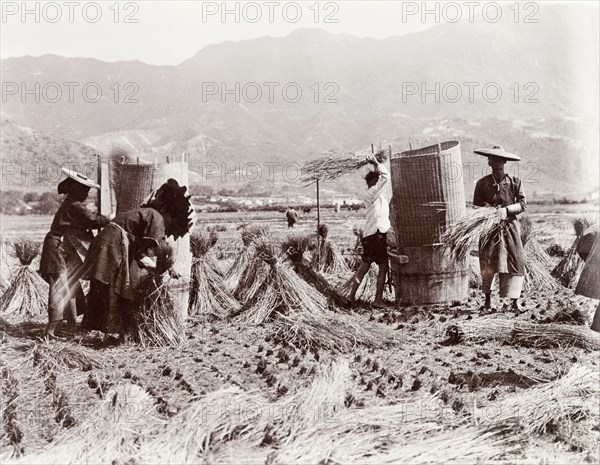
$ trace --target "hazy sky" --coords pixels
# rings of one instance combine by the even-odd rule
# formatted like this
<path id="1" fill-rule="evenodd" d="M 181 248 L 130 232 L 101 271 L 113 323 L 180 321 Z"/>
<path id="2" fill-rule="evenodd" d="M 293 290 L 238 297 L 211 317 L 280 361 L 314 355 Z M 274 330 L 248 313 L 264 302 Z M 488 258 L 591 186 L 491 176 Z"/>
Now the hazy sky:
<path id="1" fill-rule="evenodd" d="M 482 15 L 485 5 L 493 2 L 478 2 L 470 8 L 467 2 L 428 2 L 426 7 L 434 11 L 437 7 L 439 16 L 431 14 L 423 19 L 423 2 L 379 1 L 301 1 L 297 2 L 277 1 L 237 2 L 169 1 L 88 1 L 28 2 L 2 0 L 2 6 L 0 54 L 2 58 L 27 55 L 37 56 L 49 53 L 67 56 L 92 57 L 106 61 L 137 60 L 153 64 L 175 65 L 192 56 L 204 46 L 229 40 L 236 41 L 263 36 L 286 36 L 295 29 L 306 27 L 316 27 L 335 33 L 347 33 L 360 37 L 382 38 L 424 30 L 458 16 L 467 20 L 471 8 L 476 17 Z M 521 4 L 521 15 L 533 13 L 533 6 L 526 7 L 526 2 Z M 222 18 L 225 9 L 231 12 Z M 504 21 L 511 12 L 505 12 Z"/>

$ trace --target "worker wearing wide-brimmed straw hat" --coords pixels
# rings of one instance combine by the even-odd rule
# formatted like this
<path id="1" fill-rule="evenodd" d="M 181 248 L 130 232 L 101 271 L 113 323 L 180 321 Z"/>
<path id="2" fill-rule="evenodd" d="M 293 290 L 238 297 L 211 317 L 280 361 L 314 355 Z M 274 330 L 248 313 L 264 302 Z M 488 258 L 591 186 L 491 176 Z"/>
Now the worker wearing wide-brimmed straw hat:
<path id="1" fill-rule="evenodd" d="M 62 169 L 63 173 L 67 175 L 66 179 L 59 183 L 57 190 L 59 194 L 67 194 L 56 213 L 50 229 L 44 240 L 40 264 L 40 274 L 49 283 L 48 324 L 45 334 L 50 338 L 56 338 L 56 330 L 59 323 L 65 319 L 73 327 L 77 315 L 85 313 L 85 297 L 77 276 L 89 247 L 94 238 L 92 230 L 102 228 L 110 219 L 90 211 L 84 203 L 91 188 L 101 187 L 90 178 L 69 169 Z"/>
<path id="2" fill-rule="evenodd" d="M 519 156 L 505 151 L 501 145 L 492 148 L 475 150 L 475 153 L 487 157 L 492 173 L 484 177 L 477 182 L 475 189 L 473 202 L 475 206 L 490 206 L 499 208 L 504 220 L 496 236 L 484 244 L 480 244 L 479 256 L 482 278 L 482 290 L 485 295 L 485 308 L 491 308 L 491 290 L 495 275 L 499 275 L 500 298 L 512 298 L 511 309 L 518 312 L 520 309 L 518 300 L 521 294 L 524 278 L 524 256 L 519 224 L 517 216 L 525 210 L 527 205 L 522 183 L 518 177 L 506 174 L 504 168 L 507 161 L 521 161 Z"/>

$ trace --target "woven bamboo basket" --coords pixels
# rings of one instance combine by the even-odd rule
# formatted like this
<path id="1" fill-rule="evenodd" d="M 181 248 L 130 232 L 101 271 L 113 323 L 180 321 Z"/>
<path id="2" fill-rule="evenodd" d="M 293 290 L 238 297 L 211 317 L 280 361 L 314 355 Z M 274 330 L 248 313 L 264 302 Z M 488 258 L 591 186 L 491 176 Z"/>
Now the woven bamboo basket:
<path id="1" fill-rule="evenodd" d="M 190 249 L 190 235 L 187 234 L 183 237 L 175 240 L 171 237 L 167 238 L 167 242 L 172 246 L 174 253 L 174 264 L 173 269 L 182 276 L 180 279 L 171 281 L 170 288 L 174 298 L 176 306 L 181 312 L 182 321 L 186 321 L 188 310 L 190 274 L 191 276 L 192 255 Z M 158 165 L 154 168 L 154 172 L 152 189 L 157 189 L 170 178 L 174 179 L 182 186 L 189 186 L 188 165 L 187 161 L 182 161 Z"/>
<path id="2" fill-rule="evenodd" d="M 117 200 L 117 213 L 133 210 L 139 208 L 140 206 L 149 195 L 152 192 L 155 168 L 154 164 L 141 164 L 135 163 L 133 164 L 124 164 L 120 165 L 120 185 L 116 194 Z"/>
<path id="3" fill-rule="evenodd" d="M 408 305 L 440 303 L 466 300 L 468 292 L 469 266 L 466 261 L 457 262 L 451 258 L 446 248 L 441 242 L 441 237 L 447 225 L 459 219 L 465 212 L 465 196 L 462 175 L 462 166 L 460 146 L 459 142 L 451 141 L 427 147 L 404 152 L 393 157 L 391 161 L 391 172 L 393 192 L 392 220 L 397 234 L 398 252 L 409 257 L 408 264 L 402 264 L 392 257 L 391 264 L 392 275 L 396 286 L 396 293 L 401 303 Z"/>

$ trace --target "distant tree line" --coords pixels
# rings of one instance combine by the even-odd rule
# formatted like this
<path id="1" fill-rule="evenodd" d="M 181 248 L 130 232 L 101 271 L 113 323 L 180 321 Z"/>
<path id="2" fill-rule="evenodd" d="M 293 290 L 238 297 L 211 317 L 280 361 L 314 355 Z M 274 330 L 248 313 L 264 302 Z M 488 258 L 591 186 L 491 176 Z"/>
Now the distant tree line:
<path id="1" fill-rule="evenodd" d="M 26 192 L 10 190 L 8 191 L 2 191 L 0 195 L 0 213 L 5 214 L 10 214 L 25 215 L 29 214 L 48 215 L 54 214 L 60 205 L 62 198 L 60 194 L 48 192 L 39 194 L 34 192 Z"/>

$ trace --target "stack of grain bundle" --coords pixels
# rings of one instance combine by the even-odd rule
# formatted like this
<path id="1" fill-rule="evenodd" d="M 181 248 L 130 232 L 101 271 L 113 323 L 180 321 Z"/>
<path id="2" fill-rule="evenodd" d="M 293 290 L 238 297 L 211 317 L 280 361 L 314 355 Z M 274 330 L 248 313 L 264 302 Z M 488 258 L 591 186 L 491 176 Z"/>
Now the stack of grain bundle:
<path id="1" fill-rule="evenodd" d="M 45 314 L 47 307 L 47 303 L 49 288 L 47 284 L 32 267 L 32 263 L 39 253 L 40 247 L 39 243 L 30 239 L 22 238 L 13 242 L 14 254 L 21 264 L 14 273 L 12 278 L 8 286 L 0 298 L 0 313 L 5 317 L 20 319 L 28 319 Z"/>
<path id="2" fill-rule="evenodd" d="M 215 230 L 211 230 L 208 234 L 197 231 L 192 234 L 190 239 L 193 258 L 191 276 L 189 306 L 189 314 L 211 319 L 219 319 L 239 308 L 239 304 L 224 286 L 222 282 L 222 276 L 213 257 L 209 255 L 209 251 L 217 242 L 218 236 Z"/>
<path id="3" fill-rule="evenodd" d="M 578 245 L 585 231 L 592 223 L 585 218 L 578 218 L 573 221 L 573 225 L 575 233 L 575 237 L 571 246 L 565 255 L 551 272 L 552 277 L 556 278 L 563 286 L 572 289 L 576 287 L 580 275 L 584 266 L 584 262 L 579 256 L 577 252 Z"/>

